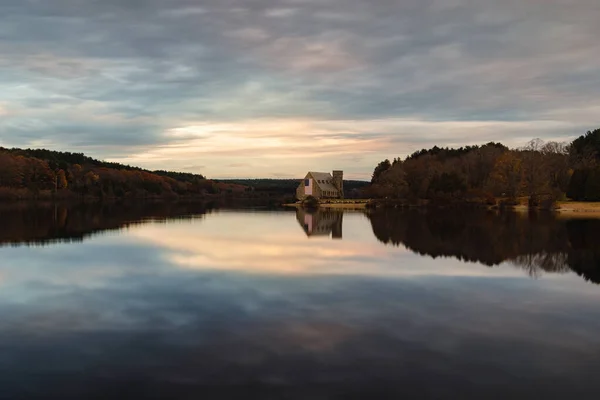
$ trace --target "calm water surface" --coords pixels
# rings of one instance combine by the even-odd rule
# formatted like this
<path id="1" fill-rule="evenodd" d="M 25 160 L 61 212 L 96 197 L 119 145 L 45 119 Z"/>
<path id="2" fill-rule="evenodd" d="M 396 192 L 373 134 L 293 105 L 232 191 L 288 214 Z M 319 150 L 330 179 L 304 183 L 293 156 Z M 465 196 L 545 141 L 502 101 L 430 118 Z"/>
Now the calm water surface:
<path id="1" fill-rule="evenodd" d="M 600 221 L 481 213 L 436 213 L 381 211 L 368 215 L 358 212 L 322 212 L 314 214 L 292 211 L 240 210 L 212 210 L 202 205 L 150 204 L 137 206 L 0 208 L 0 398 L 308 398 L 315 399 L 360 398 L 557 398 L 597 399 L 600 385 Z"/>

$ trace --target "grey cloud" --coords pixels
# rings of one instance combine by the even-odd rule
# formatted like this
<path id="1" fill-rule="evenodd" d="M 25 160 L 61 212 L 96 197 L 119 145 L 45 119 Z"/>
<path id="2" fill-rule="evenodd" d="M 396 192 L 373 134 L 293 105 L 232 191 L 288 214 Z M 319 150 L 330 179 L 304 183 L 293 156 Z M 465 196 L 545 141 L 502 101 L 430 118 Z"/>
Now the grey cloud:
<path id="1" fill-rule="evenodd" d="M 20 123 L 13 125 L 0 122 L 0 143 L 5 146 L 12 147 L 34 144 L 41 141 L 43 147 L 51 147 L 58 150 L 77 151 L 85 151 L 89 154 L 103 159 L 103 152 L 110 151 L 110 154 L 124 156 L 130 152 L 131 148 L 142 147 L 166 143 L 166 139 L 153 126 L 90 122 L 65 120 L 61 122 L 55 121 L 39 120 L 41 121 L 29 121 L 25 124 Z"/>
<path id="2" fill-rule="evenodd" d="M 233 120 L 262 117 L 306 117 L 320 119 L 363 119 L 409 117 L 430 120 L 477 120 L 524 121 L 549 118 L 567 108 L 584 108 L 597 105 L 600 66 L 598 41 L 600 8 L 596 0 L 559 1 L 454 1 L 428 0 L 383 1 L 349 0 L 307 1 L 294 0 L 226 1 L 124 1 L 60 0 L 49 2 L 4 1 L 0 6 L 0 90 L 17 93 L 8 101 L 24 108 L 44 108 L 44 97 L 59 94 L 70 97 L 72 104 L 82 101 L 100 102 L 107 111 L 126 119 L 147 118 L 128 134 L 94 133 L 92 127 L 74 123 L 72 130 L 89 130 L 76 142 L 86 146 L 92 143 L 130 146 L 160 142 L 163 130 L 197 120 Z M 24 144 L 26 139 L 53 137 L 50 131 L 21 132 L 21 140 L 0 122 L 0 137 Z M 593 110 L 578 119 L 582 129 L 595 122 Z M 64 111 L 53 116 L 60 122 L 70 120 Z M 24 86 L 39 90 L 37 96 L 25 91 Z M 31 119 L 26 114 L 12 118 Z"/>
<path id="3" fill-rule="evenodd" d="M 187 171 L 193 170 L 195 171 L 199 171 L 205 168 L 207 166 L 203 165 L 189 165 L 191 166 L 186 166 L 182 168 L 182 170 Z"/>

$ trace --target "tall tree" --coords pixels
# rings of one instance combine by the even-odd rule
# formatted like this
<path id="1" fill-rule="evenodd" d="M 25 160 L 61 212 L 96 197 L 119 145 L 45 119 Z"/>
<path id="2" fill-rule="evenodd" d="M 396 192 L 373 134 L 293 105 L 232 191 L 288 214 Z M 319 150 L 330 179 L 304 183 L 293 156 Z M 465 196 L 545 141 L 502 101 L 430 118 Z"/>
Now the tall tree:
<path id="1" fill-rule="evenodd" d="M 378 164 L 374 171 L 372 175 L 371 183 L 377 183 L 379 179 L 382 174 L 387 171 L 391 168 L 391 164 L 388 158 Z"/>
<path id="2" fill-rule="evenodd" d="M 586 180 L 585 187 L 585 195 L 584 197 L 586 201 L 600 201 L 600 168 L 597 168 L 590 171 Z"/>
<path id="3" fill-rule="evenodd" d="M 599 164 L 600 158 L 600 129 L 595 129 L 597 130 L 587 132 L 586 134 L 579 137 L 572 142 L 570 149 L 571 164 L 577 169 L 595 168 Z"/>
<path id="4" fill-rule="evenodd" d="M 566 195 L 569 198 L 576 201 L 580 201 L 585 199 L 585 191 L 587 179 L 589 174 L 589 170 L 585 169 L 576 169 L 571 177 Z"/>
<path id="5" fill-rule="evenodd" d="M 68 183 L 65 172 L 65 171 L 61 169 L 57 171 L 56 178 L 56 188 L 59 189 L 65 189 L 68 187 Z"/>
<path id="6" fill-rule="evenodd" d="M 490 176 L 490 183 L 495 190 L 496 194 L 508 196 L 513 201 L 518 196 L 523 174 L 522 162 L 521 160 L 514 151 L 508 151 L 501 155 L 498 159 Z"/>

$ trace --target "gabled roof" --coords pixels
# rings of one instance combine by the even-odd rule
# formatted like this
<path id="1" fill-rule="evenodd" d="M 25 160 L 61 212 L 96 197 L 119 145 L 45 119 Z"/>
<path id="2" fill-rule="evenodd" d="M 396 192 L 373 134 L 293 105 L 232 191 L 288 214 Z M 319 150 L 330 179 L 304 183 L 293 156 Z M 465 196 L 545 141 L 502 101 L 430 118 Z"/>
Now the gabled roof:
<path id="1" fill-rule="evenodd" d="M 325 183 L 325 184 L 316 182 L 318 183 L 317 184 L 320 188 L 321 190 L 326 191 L 333 191 L 337 192 L 338 190 L 334 185 Z"/>
<path id="2" fill-rule="evenodd" d="M 335 191 L 337 192 L 338 190 L 333 184 L 329 183 L 322 183 L 318 181 L 323 181 L 328 182 L 333 180 L 333 176 L 329 173 L 319 172 L 310 172 L 307 174 L 309 174 L 316 180 L 315 184 L 319 186 L 319 188 L 323 191 Z"/>
<path id="3" fill-rule="evenodd" d="M 331 174 L 332 173 L 320 172 L 309 172 L 313 177 L 314 179 L 321 180 L 332 180 L 333 178 Z"/>

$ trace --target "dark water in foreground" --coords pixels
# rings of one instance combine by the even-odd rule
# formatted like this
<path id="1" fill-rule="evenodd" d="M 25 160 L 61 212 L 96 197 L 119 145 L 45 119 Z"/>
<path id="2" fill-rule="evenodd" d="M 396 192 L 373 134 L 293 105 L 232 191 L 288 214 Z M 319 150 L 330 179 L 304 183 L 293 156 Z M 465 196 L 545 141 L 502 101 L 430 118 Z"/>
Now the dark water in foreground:
<path id="1" fill-rule="evenodd" d="M 0 398 L 241 398 L 291 399 L 380 398 L 598 398 L 600 384 L 600 220 L 564 220 L 542 215 L 535 217 L 481 213 L 430 213 L 383 211 L 372 214 L 322 212 L 314 216 L 295 212 L 211 210 L 201 205 L 150 204 L 137 206 L 16 209 L 0 207 Z"/>

